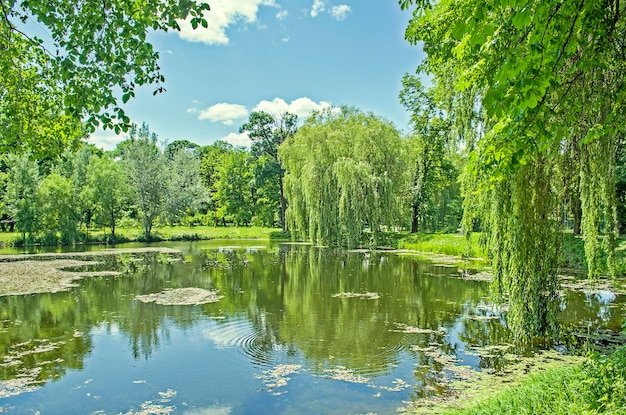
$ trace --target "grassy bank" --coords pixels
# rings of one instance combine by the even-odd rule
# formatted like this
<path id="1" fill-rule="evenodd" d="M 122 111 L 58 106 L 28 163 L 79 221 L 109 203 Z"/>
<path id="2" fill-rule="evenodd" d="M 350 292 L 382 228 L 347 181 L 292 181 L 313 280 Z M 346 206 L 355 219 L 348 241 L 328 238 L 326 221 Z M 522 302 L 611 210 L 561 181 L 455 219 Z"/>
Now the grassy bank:
<path id="1" fill-rule="evenodd" d="M 164 226 L 153 229 L 150 241 L 170 241 L 224 239 L 288 239 L 288 235 L 282 233 L 281 228 L 247 227 L 217 227 L 197 226 L 191 227 L 187 226 Z M 128 242 L 138 242 L 145 241 L 142 228 L 137 227 L 116 229 L 116 239 L 117 243 Z M 110 235 L 109 229 L 101 228 L 97 229 L 90 229 L 84 236 L 84 242 L 89 243 L 105 243 Z M 22 233 L 1 232 L 0 237 L 0 246 L 18 246 L 23 245 Z M 46 244 L 43 239 L 35 237 L 35 243 L 41 245 Z"/>
<path id="2" fill-rule="evenodd" d="M 479 243 L 480 233 L 473 233 L 469 241 L 465 236 L 458 233 L 452 234 L 428 233 L 419 233 L 417 234 L 398 234 L 397 247 L 400 249 L 405 249 L 446 255 L 459 256 L 473 258 L 486 258 L 486 254 Z"/>
<path id="3" fill-rule="evenodd" d="M 626 414 L 626 347 L 622 347 L 607 356 L 597 356 L 590 357 L 579 363 L 575 363 L 541 366 L 530 375 L 524 376 L 521 382 L 513 380 L 513 385 L 501 382 L 499 387 L 482 381 L 482 385 L 474 389 L 474 394 L 470 393 L 447 405 L 441 405 L 434 411 L 429 410 L 421 411 L 417 409 L 414 413 L 435 413 L 453 415 L 484 415 L 553 414 L 557 415 L 596 414 Z"/>

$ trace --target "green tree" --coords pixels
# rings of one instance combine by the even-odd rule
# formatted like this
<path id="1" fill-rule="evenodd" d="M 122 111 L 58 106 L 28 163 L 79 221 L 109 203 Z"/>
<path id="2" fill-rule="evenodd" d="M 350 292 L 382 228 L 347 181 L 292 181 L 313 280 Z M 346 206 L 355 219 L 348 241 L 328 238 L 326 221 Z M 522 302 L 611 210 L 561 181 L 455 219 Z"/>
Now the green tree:
<path id="1" fill-rule="evenodd" d="M 454 164 L 454 156 L 456 152 L 456 142 L 452 133 L 451 122 L 446 116 L 432 90 L 427 92 L 418 77 L 405 74 L 402 81 L 403 88 L 400 93 L 400 101 L 411 114 L 411 122 L 414 131 L 409 141 L 409 145 L 414 171 L 409 196 L 411 207 L 411 232 L 418 232 L 420 223 L 425 224 L 430 216 L 432 230 L 448 227 L 457 228 L 461 221 L 459 212 L 460 192 L 456 182 L 459 173 Z"/>
<path id="2" fill-rule="evenodd" d="M 250 156 L 244 149 L 236 148 L 224 154 L 222 158 L 222 162 L 217 171 L 217 181 L 215 185 L 216 191 L 215 195 L 224 216 L 228 216 L 234 221 L 236 226 L 242 225 L 247 226 L 252 218 L 253 215 L 251 197 L 251 190 L 252 174 L 250 170 Z"/>
<path id="3" fill-rule="evenodd" d="M 251 145 L 252 154 L 258 158 L 265 154 L 270 159 L 263 162 L 264 166 L 270 161 L 276 166 L 268 166 L 264 171 L 264 180 L 268 180 L 271 176 L 278 183 L 279 191 L 278 198 L 276 201 L 280 208 L 280 221 L 283 232 L 287 231 L 287 223 L 285 219 L 285 214 L 287 207 L 283 184 L 285 171 L 278 156 L 278 148 L 284 141 L 295 134 L 298 128 L 297 123 L 297 115 L 286 112 L 279 116 L 275 116 L 262 111 L 257 112 L 252 112 L 247 123 L 243 124 L 240 128 L 241 133 L 246 132 L 254 144 Z M 266 196 L 274 196 L 269 193 Z"/>
<path id="4" fill-rule="evenodd" d="M 93 156 L 90 161 L 86 174 L 87 186 L 83 189 L 82 198 L 90 201 L 95 210 L 95 214 L 96 222 L 104 226 L 108 226 L 111 232 L 109 242 L 115 244 L 115 231 L 117 221 L 122 214 L 125 206 L 128 202 L 130 192 L 125 171 L 122 164 L 111 159 L 105 155 L 101 156 L 103 157 Z"/>
<path id="5" fill-rule="evenodd" d="M 550 333 L 556 328 L 554 319 L 558 306 L 557 260 L 559 247 L 561 188 L 558 171 L 563 149 L 579 147 L 580 153 L 575 164 L 581 203 L 581 225 L 590 276 L 597 276 L 602 270 L 600 237 L 603 232 L 609 272 L 614 269 L 613 254 L 616 239 L 615 152 L 626 130 L 622 110 L 626 93 L 625 77 L 626 23 L 623 4 L 617 1 L 510 1 L 446 0 L 437 2 L 400 0 L 402 8 L 417 6 L 405 36 L 412 44 L 423 43 L 427 56 L 419 68 L 421 74 L 429 76 L 435 90 L 446 99 L 446 110 L 458 128 L 455 132 L 466 139 L 466 148 L 471 151 L 463 178 L 465 201 L 464 227 L 469 230 L 479 220 L 487 234 L 494 268 L 495 291 L 510 304 L 509 321 L 521 340 Z"/>
<path id="6" fill-rule="evenodd" d="M 200 166 L 200 174 L 203 182 L 208 192 L 208 209 L 212 211 L 215 226 L 218 226 L 218 210 L 219 206 L 215 195 L 219 168 L 222 163 L 222 159 L 225 154 L 233 150 L 232 144 L 219 140 L 212 144 L 205 146 L 200 149 L 200 155 L 201 159 Z"/>
<path id="7" fill-rule="evenodd" d="M 37 195 L 41 217 L 41 226 L 44 233 L 44 238 L 47 243 L 57 243 L 57 232 L 59 232 L 61 237 L 60 242 L 64 244 L 70 244 L 79 240 L 78 223 L 79 225 L 79 213 L 76 208 L 75 197 L 72 180 L 62 176 L 56 173 L 52 173 L 44 179 L 38 189 Z"/>
<path id="8" fill-rule="evenodd" d="M 199 156 L 198 152 L 199 153 L 201 146 L 195 143 L 191 142 L 187 140 L 176 140 L 166 145 L 164 153 L 167 159 L 171 161 L 179 151 L 184 151 L 190 153 L 191 156 Z"/>
<path id="9" fill-rule="evenodd" d="M 403 141 L 392 124 L 371 114 L 366 114 L 354 109 L 343 108 L 339 112 L 334 108 L 312 116 L 297 133 L 282 144 L 279 151 L 285 170 L 285 190 L 289 205 L 287 217 L 294 236 L 326 245 L 353 247 L 361 243 L 365 226 L 371 230 L 374 244 L 376 244 L 381 230 L 389 229 L 398 223 L 401 215 L 401 196 L 405 190 L 406 154 Z"/>
<path id="10" fill-rule="evenodd" d="M 72 180 L 73 188 L 73 196 L 80 214 L 80 223 L 88 229 L 91 225 L 91 221 L 94 214 L 93 199 L 87 195 L 91 194 L 85 191 L 88 185 L 88 170 L 90 162 L 94 156 L 100 156 L 103 152 L 92 144 L 83 144 L 78 150 L 74 151 L 67 147 L 54 167 L 52 171 Z"/>
<path id="11" fill-rule="evenodd" d="M 174 223 L 187 213 L 197 210 L 203 202 L 207 202 L 208 196 L 203 185 L 200 174 L 200 160 L 194 153 L 189 151 L 185 148 L 179 148 L 173 155 L 171 160 L 167 160 L 166 191 L 166 199 L 164 203 L 164 213 L 167 219 L 170 223 Z"/>
<path id="12" fill-rule="evenodd" d="M 38 230 L 39 222 L 39 212 L 37 196 L 37 191 L 40 179 L 38 162 L 30 158 L 31 154 L 27 153 L 24 154 L 8 154 L 4 156 L 8 167 L 6 191 L 4 195 L 4 203 L 9 214 L 15 222 L 18 231 L 22 232 L 24 243 L 33 243 L 33 234 Z"/>
<path id="13" fill-rule="evenodd" d="M 280 223 L 280 213 L 279 202 L 281 195 L 280 183 L 283 181 L 277 180 L 280 177 L 282 169 L 280 165 L 267 155 L 263 154 L 255 160 L 252 165 L 253 185 L 254 196 L 253 200 L 255 217 L 254 221 L 262 226 L 273 227 Z"/>
<path id="14" fill-rule="evenodd" d="M 133 194 L 133 198 L 142 216 L 142 224 L 145 238 L 150 239 L 154 222 L 162 212 L 166 197 L 166 188 L 167 172 L 165 159 L 157 144 L 157 136 L 149 131 L 149 127 L 144 123 L 140 129 L 133 125 L 130 131 L 129 138 L 121 144 L 124 149 L 123 154 L 123 160 Z"/>
<path id="15" fill-rule="evenodd" d="M 66 114 L 64 106 L 65 95 L 63 90 L 57 82 L 49 83 L 45 77 L 52 71 L 46 53 L 18 34 L 13 33 L 6 27 L 7 17 L 0 14 L 0 78 L 0 153 L 19 153 L 30 152 L 31 156 L 45 163 L 52 163 L 67 146 L 75 150 L 80 144 L 80 140 L 85 134 L 80 119 Z M 0 4 L 6 8 L 6 1 Z"/>
<path id="16" fill-rule="evenodd" d="M 56 113 L 45 106 L 52 102 L 55 109 L 63 109 L 57 114 L 66 114 L 72 123 L 86 118 L 88 127 L 93 131 L 99 123 L 119 131 L 130 124 L 119 104 L 118 90 L 124 103 L 134 96 L 136 88 L 145 85 L 154 85 L 154 94 L 163 91 L 164 78 L 158 64 L 158 54 L 147 40 L 148 31 L 180 30 L 179 21 L 189 19 L 193 28 L 208 25 L 203 13 L 210 8 L 207 3 L 190 1 L 148 2 L 129 2 L 122 0 L 112 0 L 104 2 L 79 2 L 60 0 L 43 2 L 23 0 L 1 0 L 0 5 L 0 70 L 2 81 L 0 85 L 2 100 L 0 112 L 8 111 L 9 117 L 17 126 L 32 121 L 38 123 L 43 113 L 57 118 Z M 29 27 L 23 23 L 33 18 L 39 27 L 44 27 L 50 38 L 44 41 L 27 33 Z M 32 101 L 23 101 L 29 96 L 40 99 L 40 105 L 35 106 Z M 20 103 L 32 106 L 23 111 Z M 9 140 L 20 140 L 15 134 Z"/>

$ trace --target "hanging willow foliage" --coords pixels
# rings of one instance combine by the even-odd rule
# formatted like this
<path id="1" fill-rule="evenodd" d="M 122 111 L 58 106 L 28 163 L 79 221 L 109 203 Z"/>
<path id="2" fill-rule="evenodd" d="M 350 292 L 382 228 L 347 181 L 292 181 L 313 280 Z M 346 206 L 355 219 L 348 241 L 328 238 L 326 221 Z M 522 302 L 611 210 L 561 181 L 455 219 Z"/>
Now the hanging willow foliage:
<path id="1" fill-rule="evenodd" d="M 339 112 L 336 108 L 312 116 L 296 134 L 280 146 L 279 155 L 285 169 L 285 191 L 288 202 L 287 221 L 294 237 L 308 240 L 319 244 L 352 248 L 362 243 L 363 233 L 367 227 L 371 230 L 373 244 L 377 244 L 380 232 L 394 225 L 399 221 L 401 204 L 399 198 L 404 192 L 406 166 L 404 144 L 393 125 L 371 114 L 365 114 L 353 109 L 342 108 Z"/>
<path id="2" fill-rule="evenodd" d="M 468 232 L 478 224 L 483 232 L 492 259 L 495 279 L 494 292 L 510 306 L 509 321 L 519 340 L 551 334 L 555 328 L 555 314 L 558 309 L 558 258 L 563 229 L 561 219 L 572 213 L 577 220 L 582 215 L 581 227 L 590 277 L 615 271 L 613 252 L 616 244 L 615 158 L 626 133 L 624 110 L 626 103 L 626 10 L 623 2 L 612 0 L 582 1 L 541 0 L 450 0 L 428 1 L 400 0 L 401 7 L 407 8 L 415 3 L 417 9 L 406 31 L 406 39 L 413 44 L 423 42 L 426 57 L 418 70 L 433 80 L 433 88 L 446 91 L 447 115 L 472 127 L 476 141 L 468 144 L 469 158 L 463 180 L 465 214 L 463 226 Z"/>

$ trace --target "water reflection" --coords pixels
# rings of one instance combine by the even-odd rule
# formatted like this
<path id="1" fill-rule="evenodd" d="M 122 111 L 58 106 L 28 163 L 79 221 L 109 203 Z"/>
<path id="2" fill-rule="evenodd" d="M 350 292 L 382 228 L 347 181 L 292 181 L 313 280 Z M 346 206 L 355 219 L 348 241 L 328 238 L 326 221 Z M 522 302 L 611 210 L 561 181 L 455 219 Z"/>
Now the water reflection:
<path id="1" fill-rule="evenodd" d="M 348 252 L 301 245 L 208 247 L 198 243 L 184 245 L 186 262 L 168 262 L 154 255 L 135 260 L 120 256 L 105 266 L 126 271 L 125 276 L 88 278 L 66 293 L 0 297 L 0 387 L 9 406 L 34 409 L 35 404 L 55 408 L 62 414 L 65 403 L 56 401 L 44 392 L 53 379 L 62 387 L 64 375 L 86 371 L 96 378 L 105 376 L 107 360 L 95 345 L 120 337 L 126 345 L 117 356 L 128 353 L 136 363 L 116 374 L 118 378 L 135 380 L 134 367 L 141 367 L 154 378 L 168 378 L 171 370 L 195 374 L 199 360 L 212 359 L 212 369 L 193 381 L 178 378 L 180 398 L 205 408 L 231 408 L 234 413 L 248 413 L 254 408 L 270 408 L 267 413 L 286 412 L 285 403 L 276 398 L 289 389 L 292 405 L 301 410 L 315 400 L 310 394 L 312 384 L 324 391 L 326 400 L 342 408 L 362 406 L 365 412 L 391 411 L 410 396 L 416 399 L 444 391 L 451 376 L 461 376 L 464 364 L 480 370 L 501 370 L 508 353 L 529 352 L 513 348 L 502 310 L 494 308 L 488 300 L 488 283 L 464 279 L 456 268 L 434 266 L 390 254 L 370 252 Z M 623 318 L 622 299 L 608 293 L 565 292 L 563 300 L 562 325 L 617 330 Z M 166 306 L 136 301 L 134 297 L 186 286 L 218 291 L 223 298 L 217 303 L 191 306 Z M 138 405 L 133 396 L 123 395 L 121 409 L 105 408 L 105 413 L 117 413 Z M 209 393 L 202 385 L 209 384 L 217 367 L 226 374 Z M 46 385 L 43 390 L 17 402 L 16 396 Z M 98 371 L 85 365 L 86 360 L 100 362 Z M 91 410 L 100 410 L 99 405 L 83 403 Z M 116 386 L 102 386 L 112 394 Z M 220 404 L 228 395 L 232 401 Z M 160 393 L 155 384 L 152 394 Z"/>

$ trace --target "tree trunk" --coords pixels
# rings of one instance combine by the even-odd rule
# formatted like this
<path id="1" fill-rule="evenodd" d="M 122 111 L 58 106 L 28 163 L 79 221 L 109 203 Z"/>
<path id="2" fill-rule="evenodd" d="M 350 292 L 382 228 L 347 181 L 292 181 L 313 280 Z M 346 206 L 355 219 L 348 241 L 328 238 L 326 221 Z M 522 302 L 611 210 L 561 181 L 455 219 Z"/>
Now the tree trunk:
<path id="1" fill-rule="evenodd" d="M 111 236 L 110 241 L 113 246 L 115 243 L 115 216 L 113 213 L 111 216 Z"/>
<path id="2" fill-rule="evenodd" d="M 281 210 L 280 215 L 280 220 L 282 231 L 283 232 L 287 232 L 286 217 L 286 210 L 287 204 L 286 200 L 284 196 L 283 177 L 283 173 L 281 170 L 281 175 L 279 180 L 280 196 L 280 205 Z"/>
<path id="3" fill-rule="evenodd" d="M 411 233 L 417 233 L 419 230 L 419 215 L 420 207 L 417 203 L 412 206 L 412 214 L 411 229 Z"/>
<path id="4" fill-rule="evenodd" d="M 573 234 L 576 235 L 580 235 L 581 233 L 581 228 L 582 210 L 580 198 L 576 198 L 574 202 L 572 207 L 574 219 L 573 230 Z"/>

